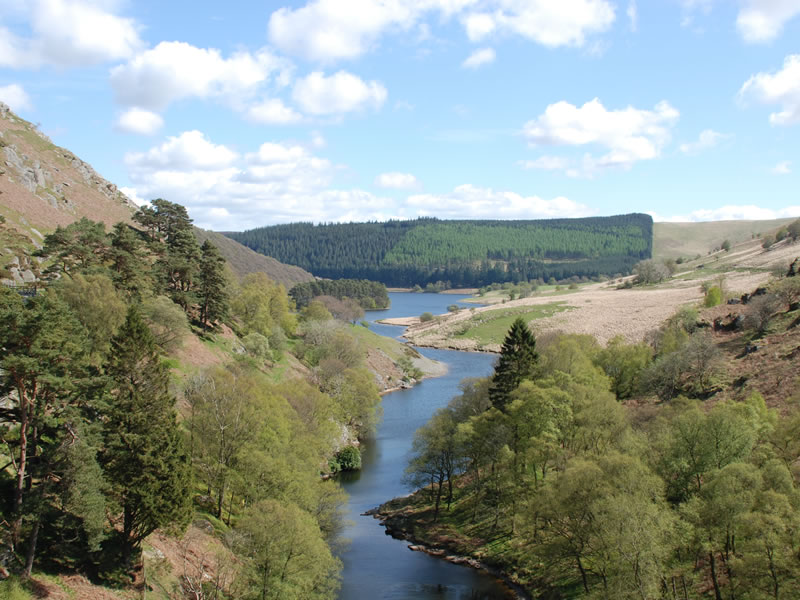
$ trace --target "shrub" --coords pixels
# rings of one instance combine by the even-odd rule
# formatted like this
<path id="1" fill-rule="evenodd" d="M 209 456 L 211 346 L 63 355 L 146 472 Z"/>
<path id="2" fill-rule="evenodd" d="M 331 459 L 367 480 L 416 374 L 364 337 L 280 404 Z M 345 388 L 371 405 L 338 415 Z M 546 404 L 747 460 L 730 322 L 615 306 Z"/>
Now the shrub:
<path id="1" fill-rule="evenodd" d="M 775 242 L 775 237 L 771 235 L 765 235 L 762 241 L 762 247 L 765 249 L 769 249 Z"/>
<path id="2" fill-rule="evenodd" d="M 731 242 L 727 239 L 722 242 L 721 249 L 727 252 L 729 252 L 731 248 Z"/>
<path id="3" fill-rule="evenodd" d="M 456 312 L 459 310 L 459 306 L 455 304 L 450 304 L 452 305 L 448 305 L 447 310 L 450 312 Z"/>
<path id="4" fill-rule="evenodd" d="M 765 334 L 771 319 L 778 308 L 778 300 L 776 296 L 772 294 L 767 295 L 759 296 L 753 299 L 749 304 L 749 312 L 745 319 L 745 325 L 759 336 Z"/>
<path id="5" fill-rule="evenodd" d="M 270 356 L 270 347 L 268 338 L 256 332 L 254 332 L 249 334 L 242 339 L 242 343 L 247 353 L 258 358 L 265 359 Z"/>
<path id="6" fill-rule="evenodd" d="M 347 446 L 338 452 L 329 462 L 329 466 L 333 472 L 350 471 L 360 470 L 361 466 L 361 457 L 359 449 L 354 446 Z"/>
<path id="7" fill-rule="evenodd" d="M 184 337 L 189 333 L 189 324 L 185 312 L 167 296 L 158 296 L 145 301 L 142 305 L 142 315 L 159 347 L 167 353 L 181 346 Z"/>
<path id="8" fill-rule="evenodd" d="M 427 322 L 432 321 L 434 317 L 432 313 L 428 312 L 424 312 L 419 317 L 421 322 Z"/>
<path id="9" fill-rule="evenodd" d="M 707 307 L 712 307 L 717 306 L 722 303 L 722 292 L 719 286 L 715 285 L 708 289 L 705 295 L 704 305 Z"/>

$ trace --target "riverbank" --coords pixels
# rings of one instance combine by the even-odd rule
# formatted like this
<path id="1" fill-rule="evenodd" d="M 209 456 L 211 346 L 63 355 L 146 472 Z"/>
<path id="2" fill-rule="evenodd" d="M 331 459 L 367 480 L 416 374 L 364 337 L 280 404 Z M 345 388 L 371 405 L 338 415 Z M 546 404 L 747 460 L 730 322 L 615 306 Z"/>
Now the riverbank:
<path id="1" fill-rule="evenodd" d="M 380 521 L 381 526 L 385 527 L 385 533 L 393 538 L 412 542 L 408 545 L 409 551 L 420 552 L 453 564 L 465 566 L 487 574 L 499 580 L 507 589 L 509 599 L 522 600 L 529 600 L 533 597 L 513 575 L 514 565 L 505 563 L 486 551 L 486 541 L 470 536 L 465 536 L 444 518 L 444 507 L 440 508 L 439 522 L 433 522 L 433 510 L 430 504 L 425 501 L 426 491 L 418 490 L 413 493 L 403 497 L 396 498 L 363 513 Z"/>

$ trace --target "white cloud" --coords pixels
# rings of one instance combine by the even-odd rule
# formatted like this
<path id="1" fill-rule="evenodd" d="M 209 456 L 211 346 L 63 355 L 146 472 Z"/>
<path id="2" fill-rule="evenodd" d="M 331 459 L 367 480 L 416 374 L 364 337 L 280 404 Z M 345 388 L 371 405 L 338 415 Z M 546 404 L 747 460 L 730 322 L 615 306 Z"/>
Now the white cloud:
<path id="1" fill-rule="evenodd" d="M 614 7 L 606 0 L 561 0 L 557 3 L 550 0 L 495 0 L 487 4 L 494 5 L 494 11 L 483 11 L 467 15 L 463 20 L 469 37 L 473 41 L 478 41 L 496 32 L 516 34 L 547 47 L 572 46 L 583 46 L 588 35 L 607 31 L 615 19 Z"/>
<path id="2" fill-rule="evenodd" d="M 358 58 L 375 47 L 381 35 L 389 33 L 409 33 L 428 13 L 436 13 L 442 22 L 458 14 L 470 40 L 478 41 L 494 33 L 519 35 L 548 47 L 583 45 L 587 36 L 608 30 L 615 18 L 614 8 L 608 0 L 562 0 L 557 3 L 549 0 L 386 0 L 313 0 L 298 9 L 281 8 L 270 15 L 268 34 L 271 43 L 285 52 L 312 60 L 327 63 Z"/>
<path id="3" fill-rule="evenodd" d="M 145 110 L 137 108 L 131 108 L 123 113 L 117 121 L 116 126 L 121 131 L 143 135 L 153 135 L 159 131 L 163 126 L 164 122 L 162 117 L 155 113 Z"/>
<path id="4" fill-rule="evenodd" d="M 0 101 L 5 103 L 15 112 L 32 110 L 33 106 L 29 96 L 22 86 L 18 84 L 12 84 L 0 87 Z"/>
<path id="5" fill-rule="evenodd" d="M 376 81 L 366 82 L 354 75 L 345 71 L 340 71 L 330 76 L 325 76 L 323 72 L 316 71 L 297 81 L 293 89 L 292 98 L 308 113 L 315 115 L 328 115 L 370 109 L 380 109 L 387 97 L 387 90 L 382 84 Z"/>
<path id="6" fill-rule="evenodd" d="M 469 57 L 463 61 L 462 66 L 464 68 L 476 69 L 484 65 L 494 62 L 496 58 L 496 53 L 494 49 L 488 47 L 486 48 L 478 49 L 471 53 Z"/>
<path id="7" fill-rule="evenodd" d="M 281 99 L 269 99 L 249 107 L 247 111 L 247 116 L 253 121 L 264 124 L 289 124 L 296 123 L 302 120 L 302 115 L 290 107 L 286 106 Z"/>
<path id="8" fill-rule="evenodd" d="M 457 186 L 450 194 L 420 194 L 409 197 L 406 204 L 416 216 L 436 216 L 444 218 L 462 218 L 524 219 L 558 217 L 577 217 L 591 215 L 592 211 L 587 207 L 562 196 L 547 200 L 534 195 L 526 197 L 514 192 L 506 191 L 497 191 L 490 188 L 482 188 L 469 184 Z"/>
<path id="9" fill-rule="evenodd" d="M 142 153 L 127 153 L 124 160 L 127 167 L 135 171 L 148 171 L 154 169 L 177 171 L 208 170 L 213 171 L 228 168 L 237 159 L 238 155 L 223 145 L 216 145 L 207 140 L 202 132 L 195 130 L 185 132 L 177 136 L 171 136 L 162 144 Z"/>
<path id="10" fill-rule="evenodd" d="M 777 38 L 782 32 L 785 23 L 800 14 L 800 2 L 796 0 L 745 0 L 744 5 L 738 14 L 736 23 L 738 31 L 745 41 L 752 43 L 768 42 Z"/>
<path id="11" fill-rule="evenodd" d="M 772 174 L 779 175 L 787 175 L 791 173 L 791 161 L 782 161 L 777 164 L 770 170 Z"/>
<path id="12" fill-rule="evenodd" d="M 23 16 L 27 21 L 31 32 L 31 37 L 21 37 L 4 28 L 0 28 L 0 67 L 21 68 L 33 68 L 48 65 L 63 67 L 83 66 L 127 58 L 133 55 L 143 44 L 138 34 L 139 27 L 133 19 L 121 17 L 103 9 L 103 3 L 80 0 L 35 0 L 19 10 L 25 12 Z"/>
<path id="13" fill-rule="evenodd" d="M 119 190 L 133 202 L 138 206 L 142 206 L 149 203 L 148 201 L 140 197 L 136 189 L 132 187 L 120 187 Z"/>
<path id="14" fill-rule="evenodd" d="M 572 161 L 564 157 L 544 155 L 534 160 L 519 161 L 517 164 L 524 169 L 529 170 L 563 170 L 568 168 Z"/>
<path id="15" fill-rule="evenodd" d="M 751 98 L 763 104 L 780 104 L 783 109 L 779 112 L 772 113 L 769 118 L 771 125 L 789 125 L 800 123 L 800 54 L 787 56 L 781 70 L 773 74 L 763 72 L 753 76 L 743 85 L 739 92 L 739 97 L 743 99 Z"/>
<path id="16" fill-rule="evenodd" d="M 680 145 L 680 151 L 686 154 L 695 154 L 715 146 L 720 142 L 731 136 L 708 129 L 700 133 L 697 141 L 685 143 Z"/>
<path id="17" fill-rule="evenodd" d="M 800 206 L 791 206 L 775 210 L 752 205 L 728 205 L 713 209 L 698 209 L 686 215 L 666 216 L 649 213 L 656 222 L 692 222 L 734 220 L 768 220 L 800 216 Z"/>
<path id="18" fill-rule="evenodd" d="M 419 182 L 415 176 L 407 173 L 393 172 L 389 172 L 376 176 L 374 184 L 382 188 L 393 189 L 414 189 L 419 187 Z"/>
<path id="19" fill-rule="evenodd" d="M 221 97 L 237 103 L 250 96 L 268 81 L 272 75 L 288 68 L 285 62 L 266 50 L 261 50 L 254 54 L 239 51 L 228 58 L 223 58 L 219 50 L 199 48 L 184 42 L 161 42 L 155 47 L 137 55 L 126 64 L 111 69 L 111 82 L 117 101 L 124 106 L 133 106 L 159 112 L 176 100 L 194 97 L 200 98 Z"/>
<path id="20" fill-rule="evenodd" d="M 609 151 L 598 158 L 588 155 L 584 157 L 584 170 L 591 171 L 614 166 L 629 168 L 637 161 L 657 158 L 665 144 L 670 140 L 670 129 L 678 120 L 680 113 L 666 101 L 659 102 L 652 111 L 629 107 L 619 110 L 607 110 L 597 98 L 579 107 L 564 101 L 549 105 L 543 114 L 525 124 L 523 132 L 532 146 L 580 146 L 592 144 L 604 147 Z"/>

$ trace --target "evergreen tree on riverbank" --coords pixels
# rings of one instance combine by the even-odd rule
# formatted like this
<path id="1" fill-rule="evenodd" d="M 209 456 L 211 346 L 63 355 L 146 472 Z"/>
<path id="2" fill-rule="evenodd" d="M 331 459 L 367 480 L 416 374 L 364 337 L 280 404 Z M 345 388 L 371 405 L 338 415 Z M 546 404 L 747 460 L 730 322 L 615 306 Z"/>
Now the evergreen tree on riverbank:
<path id="1" fill-rule="evenodd" d="M 539 357 L 536 351 L 536 341 L 534 336 L 523 319 L 519 316 L 512 324 L 504 341 L 489 391 L 489 397 L 493 406 L 499 410 L 504 412 L 511 399 L 511 394 L 523 380 L 533 378 Z"/>

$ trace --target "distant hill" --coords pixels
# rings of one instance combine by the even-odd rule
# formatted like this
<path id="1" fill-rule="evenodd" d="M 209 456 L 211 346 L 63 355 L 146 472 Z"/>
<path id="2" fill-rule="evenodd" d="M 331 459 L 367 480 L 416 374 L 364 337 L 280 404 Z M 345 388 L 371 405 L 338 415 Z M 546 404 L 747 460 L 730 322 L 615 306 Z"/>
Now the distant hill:
<path id="1" fill-rule="evenodd" d="M 0 218 L 0 278 L 18 282 L 35 280 L 38 275 L 38 262 L 30 257 L 33 249 L 40 245 L 45 235 L 60 225 L 65 226 L 83 217 L 103 222 L 107 228 L 120 221 L 132 224 L 131 217 L 138 207 L 113 184 L 101 177 L 91 166 L 66 149 L 57 146 L 35 126 L 17 116 L 4 104 L 0 102 Z M 273 279 L 289 287 L 296 283 L 314 280 L 310 274 L 297 267 L 282 264 L 274 259 L 258 254 L 219 234 L 196 230 L 201 243 L 208 238 L 217 246 L 237 274 L 242 275 L 256 271 L 264 272 Z"/>
<path id="2" fill-rule="evenodd" d="M 260 254 L 224 235 L 216 232 L 195 228 L 195 235 L 201 244 L 207 239 L 216 246 L 229 263 L 236 274 L 242 276 L 255 272 L 265 272 L 273 280 L 283 284 L 288 289 L 298 283 L 309 282 L 315 280 L 312 275 L 300 267 L 284 264 L 271 257 Z"/>
<path id="3" fill-rule="evenodd" d="M 655 258 L 692 258 L 698 255 L 703 256 L 720 247 L 726 239 L 735 244 L 748 240 L 755 236 L 776 230 L 793 222 L 796 218 L 769 220 L 750 220 L 668 223 L 658 222 L 653 225 L 653 253 Z"/>
<path id="4" fill-rule="evenodd" d="M 497 220 L 441 220 L 428 218 L 406 221 L 314 225 L 307 222 L 266 227 L 226 235 L 257 251 L 289 264 L 294 264 L 325 278 L 371 279 L 392 286 L 406 286 L 446 281 L 455 287 L 484 285 L 492 282 L 604 275 L 629 272 L 635 263 L 652 255 L 652 218 L 644 213 L 608 217 L 565 219 L 503 221 Z"/>

